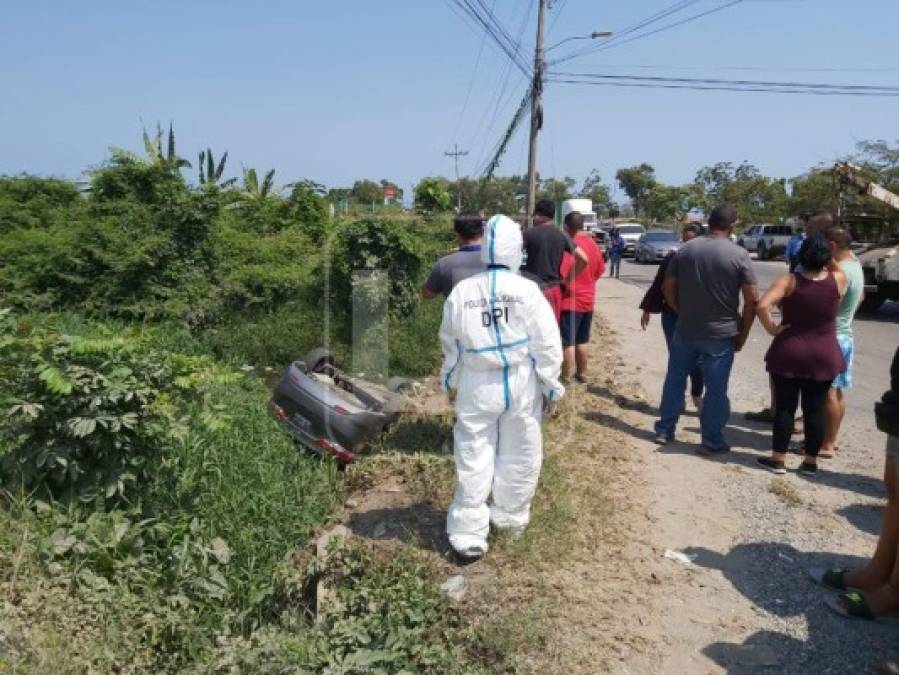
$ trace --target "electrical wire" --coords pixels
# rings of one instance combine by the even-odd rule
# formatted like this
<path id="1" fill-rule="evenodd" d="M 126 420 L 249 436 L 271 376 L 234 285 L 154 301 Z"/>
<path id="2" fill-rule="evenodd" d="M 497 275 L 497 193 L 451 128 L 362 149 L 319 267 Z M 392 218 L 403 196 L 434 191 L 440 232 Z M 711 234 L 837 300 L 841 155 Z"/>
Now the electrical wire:
<path id="1" fill-rule="evenodd" d="M 629 78 L 625 76 L 618 76 L 622 79 L 570 79 L 563 77 L 553 77 L 548 80 L 556 83 L 655 89 L 679 89 L 695 91 L 718 91 L 796 94 L 827 96 L 878 97 L 899 97 L 899 88 L 857 88 L 851 85 L 841 88 L 837 85 L 829 85 L 825 88 L 797 83 L 759 83 L 719 80 L 691 80 L 684 78 L 654 78 L 650 81 L 646 78 Z"/>
<path id="2" fill-rule="evenodd" d="M 602 48 L 616 44 L 628 36 L 654 23 L 683 10 L 701 1 L 702 0 L 680 0 L 671 5 L 616 32 L 612 37 L 598 45 L 591 45 L 578 49 L 560 58 L 552 63 L 561 63 L 598 51 Z"/>
<path id="3" fill-rule="evenodd" d="M 458 140 L 458 134 L 464 117 L 467 110 L 471 95 L 482 57 L 487 37 L 485 33 L 482 37 L 472 73 L 464 100 L 452 137 L 454 142 Z M 496 0 L 492 1 L 495 7 Z"/>
<path id="4" fill-rule="evenodd" d="M 650 31 L 638 34 L 632 37 L 614 42 L 610 39 L 608 42 L 579 53 L 571 54 L 553 62 L 554 66 L 577 57 L 592 53 L 597 53 L 618 47 L 692 22 L 742 3 L 746 0 L 731 0 L 724 4 L 685 18 Z"/>
<path id="5" fill-rule="evenodd" d="M 514 42 L 494 14 L 483 0 L 447 0 L 459 9 L 486 33 L 507 57 L 524 73 L 530 72 L 528 62 L 520 51 L 520 47 Z"/>
<path id="6" fill-rule="evenodd" d="M 755 80 L 731 80 L 707 78 L 677 78 L 657 76 L 619 75 L 614 75 L 595 73 L 580 73 L 552 72 L 552 76 L 572 79 L 577 77 L 577 81 L 593 80 L 612 81 L 634 81 L 650 83 L 672 83 L 683 84 L 736 86 L 770 88 L 791 88 L 827 91 L 833 90 L 855 92 L 871 92 L 890 93 L 899 95 L 899 86 L 889 85 L 866 85 L 790 82 Z"/>

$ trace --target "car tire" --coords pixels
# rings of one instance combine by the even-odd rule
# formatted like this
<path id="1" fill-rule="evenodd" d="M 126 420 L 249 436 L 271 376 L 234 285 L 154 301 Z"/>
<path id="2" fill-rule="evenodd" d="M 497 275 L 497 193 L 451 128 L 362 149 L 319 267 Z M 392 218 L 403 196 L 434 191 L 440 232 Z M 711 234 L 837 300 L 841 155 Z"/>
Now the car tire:
<path id="1" fill-rule="evenodd" d="M 307 373 L 317 372 L 325 365 L 334 365 L 334 359 L 330 351 L 324 347 L 320 347 L 310 351 L 304 356 L 303 361 L 305 364 Z"/>
<path id="2" fill-rule="evenodd" d="M 764 242 L 759 242 L 757 249 L 757 260 L 768 260 L 768 255 L 767 248 Z"/>

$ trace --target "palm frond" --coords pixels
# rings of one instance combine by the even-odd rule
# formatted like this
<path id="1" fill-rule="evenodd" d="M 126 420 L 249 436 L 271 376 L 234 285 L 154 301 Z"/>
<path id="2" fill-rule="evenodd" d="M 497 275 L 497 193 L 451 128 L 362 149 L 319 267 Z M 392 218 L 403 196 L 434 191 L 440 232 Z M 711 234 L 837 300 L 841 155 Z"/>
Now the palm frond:
<path id="1" fill-rule="evenodd" d="M 207 179 L 204 170 L 204 166 L 206 154 L 206 151 L 200 151 L 198 157 L 198 162 L 199 182 L 201 186 L 206 186 Z"/>
<path id="2" fill-rule="evenodd" d="M 244 186 L 246 191 L 252 195 L 256 196 L 259 192 L 259 188 L 257 174 L 255 168 L 251 168 L 247 169 L 244 169 Z"/>
<path id="3" fill-rule="evenodd" d="M 267 197 L 270 193 L 273 187 L 273 182 L 275 171 L 275 169 L 270 169 L 266 174 L 264 178 L 261 190 L 260 197 Z"/>
<path id="4" fill-rule="evenodd" d="M 215 173 L 215 177 L 216 181 L 220 180 L 224 172 L 228 155 L 228 151 L 225 151 L 220 160 L 216 169 Z"/>
<path id="5" fill-rule="evenodd" d="M 208 180 L 212 183 L 217 182 L 218 177 L 215 172 L 215 164 L 211 148 L 207 148 L 207 156 L 206 154 Z"/>
<path id="6" fill-rule="evenodd" d="M 168 133 L 168 137 L 167 160 L 172 164 L 177 157 L 175 142 L 175 138 L 173 128 L 173 124 L 171 121 Z"/>

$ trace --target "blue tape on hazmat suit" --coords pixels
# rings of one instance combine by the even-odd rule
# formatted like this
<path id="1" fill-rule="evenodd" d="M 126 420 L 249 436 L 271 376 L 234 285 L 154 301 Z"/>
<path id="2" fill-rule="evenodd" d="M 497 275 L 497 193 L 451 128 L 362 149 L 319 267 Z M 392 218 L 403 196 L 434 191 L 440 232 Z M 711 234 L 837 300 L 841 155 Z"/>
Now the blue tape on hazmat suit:
<path id="1" fill-rule="evenodd" d="M 536 284 L 517 274 L 522 261 L 522 237 L 519 225 L 505 216 L 495 216 L 488 221 L 481 251 L 487 271 L 459 282 L 445 301 L 440 336 L 444 357 L 441 379 L 445 390 L 456 389 L 454 442 L 458 486 L 447 516 L 447 530 L 452 547 L 459 552 L 486 552 L 490 525 L 521 531 L 527 524 L 542 461 L 541 419 L 543 399 L 560 400 L 565 391 L 558 379 L 563 358 L 559 330 L 551 308 Z M 493 503 L 488 509 L 487 501 L 492 491 Z"/>

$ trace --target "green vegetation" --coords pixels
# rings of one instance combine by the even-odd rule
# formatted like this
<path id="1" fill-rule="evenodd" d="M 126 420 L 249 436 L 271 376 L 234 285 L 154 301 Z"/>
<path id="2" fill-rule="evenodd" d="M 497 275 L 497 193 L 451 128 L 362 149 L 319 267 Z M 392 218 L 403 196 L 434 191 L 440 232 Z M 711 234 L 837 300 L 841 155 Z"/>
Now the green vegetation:
<path id="1" fill-rule="evenodd" d="M 339 357 L 349 357 L 354 273 L 370 269 L 386 270 L 393 373 L 428 374 L 438 361 L 439 303 L 421 305 L 416 292 L 432 261 L 449 248 L 454 237 L 446 219 L 424 222 L 399 214 L 376 218 L 330 220 L 323 186 L 304 179 L 279 190 L 273 174 L 246 169 L 240 185 L 224 176 L 227 154 L 199 153 L 199 184 L 188 184 L 180 172 L 191 165 L 178 155 L 173 129 L 144 135 L 145 157 L 117 149 L 93 173 L 86 195 L 65 181 L 32 177 L 0 178 L 0 576 L 0 669 L 15 672 L 205 672 L 225 668 L 254 672 L 398 672 L 468 672 L 470 638 L 411 552 L 376 557 L 354 550 L 336 557 L 333 569 L 308 571 L 296 555 L 342 502 L 344 484 L 333 462 L 301 453 L 267 412 L 268 385 L 254 373 L 275 369 L 317 345 L 328 344 Z M 304 593 L 309 581 L 323 573 L 331 577 L 343 603 L 313 623 Z"/>

